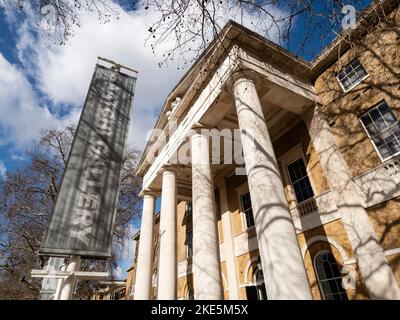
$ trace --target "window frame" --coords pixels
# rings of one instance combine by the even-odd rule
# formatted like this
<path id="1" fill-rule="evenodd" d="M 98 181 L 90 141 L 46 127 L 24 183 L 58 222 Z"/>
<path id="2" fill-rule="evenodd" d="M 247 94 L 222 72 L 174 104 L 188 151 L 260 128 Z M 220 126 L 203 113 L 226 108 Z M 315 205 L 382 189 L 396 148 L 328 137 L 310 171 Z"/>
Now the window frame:
<path id="1" fill-rule="evenodd" d="M 307 169 L 307 166 L 305 161 L 303 155 L 299 156 L 299 157 L 292 161 L 287 163 L 286 168 L 287 173 L 289 181 L 290 184 L 296 201 L 297 205 L 299 205 L 313 198 L 315 198 L 315 194 L 314 189 L 312 185 L 309 173 Z M 292 164 L 301 159 L 302 160 L 306 173 L 306 175 L 310 183 L 312 194 L 313 192 L 313 196 L 306 199 L 302 201 L 299 201 L 297 198 L 296 191 L 294 185 L 290 176 L 289 167 Z M 305 176 L 301 178 L 302 179 L 306 178 L 305 177 Z M 298 180 L 294 182 L 297 182 L 301 180 Z"/>
<path id="2" fill-rule="evenodd" d="M 370 76 L 370 75 L 365 67 L 360 60 L 359 57 L 356 57 L 343 67 L 336 75 L 336 79 L 344 93 L 345 93 L 349 92 L 360 84 L 366 79 Z M 356 60 L 358 60 L 358 61 L 365 71 L 367 73 L 361 78 L 360 78 L 358 82 L 353 84 L 348 88 L 346 89 L 339 78 L 339 73 L 341 72 Z"/>
<path id="3" fill-rule="evenodd" d="M 186 259 L 188 260 L 193 258 L 193 230 L 191 227 L 187 229 L 185 233 L 185 251 Z M 188 236 L 187 238 L 188 233 L 191 235 L 190 240 L 190 242 L 188 240 Z M 189 255 L 189 250 L 190 252 L 191 250 L 191 255 Z M 192 246 L 187 245 L 190 243 L 191 245 Z M 190 250 L 189 249 L 190 247 Z"/>
<path id="4" fill-rule="evenodd" d="M 278 160 L 280 161 L 282 167 L 283 175 L 282 179 L 284 179 L 286 184 L 290 189 L 290 195 L 289 204 L 289 208 L 292 209 L 305 202 L 312 198 L 307 199 L 302 202 L 298 202 L 294 187 L 291 181 L 288 169 L 288 166 L 299 159 L 302 158 L 312 190 L 314 194 L 313 198 L 316 198 L 317 196 L 315 185 L 307 165 L 301 142 L 281 156 Z M 296 204 L 293 206 L 290 205 L 293 201 Z"/>
<path id="5" fill-rule="evenodd" d="M 321 294 L 321 296 L 323 300 L 327 300 L 325 296 L 325 294 L 321 284 L 321 280 L 318 273 L 316 266 L 316 261 L 317 257 L 321 254 L 327 253 L 332 255 L 335 260 L 337 265 L 339 266 L 338 262 L 333 253 L 328 250 L 324 249 L 321 249 L 323 250 L 319 250 L 314 256 L 313 261 L 313 267 L 318 284 L 318 287 Z M 322 280 L 323 281 L 327 281 L 337 279 L 340 277 L 335 277 L 336 278 L 330 278 Z M 343 288 L 348 300 L 348 296 L 347 291 L 342 285 L 342 290 Z M 341 273 L 340 272 L 340 276 L 343 282 L 343 277 Z M 342 298 L 341 301 L 343 301 Z"/>
<path id="6" fill-rule="evenodd" d="M 244 230 L 248 230 L 251 228 L 255 227 L 255 221 L 253 209 L 253 206 L 251 205 L 252 214 L 253 216 L 253 220 L 254 224 L 250 226 L 248 226 L 247 222 L 246 213 L 243 206 L 242 196 L 243 196 L 248 193 L 249 193 L 250 199 L 251 202 L 251 197 L 249 189 L 246 190 L 241 190 L 243 191 L 239 193 L 239 197 L 240 211 L 242 215 L 243 227 L 244 225 Z"/>
<path id="7" fill-rule="evenodd" d="M 396 124 L 393 125 L 380 132 L 376 135 L 375 136 L 382 134 L 395 126 L 400 124 L 400 120 L 397 116 L 392 110 L 392 109 L 385 99 L 379 102 L 360 115 L 358 116 L 358 120 L 373 147 L 379 158 L 382 163 L 389 161 L 394 158 L 398 157 L 400 155 L 400 151 L 397 153 L 385 158 L 383 158 L 381 154 L 372 137 L 361 119 L 364 116 L 368 114 L 373 110 L 379 107 L 381 104 L 386 103 L 386 104 L 392 112 L 395 117 L 397 121 Z"/>
<path id="8" fill-rule="evenodd" d="M 191 300 L 195 300 L 194 291 L 193 287 L 190 285 L 188 285 L 187 288 L 186 296 L 186 300 L 190 301 Z M 190 298 L 192 297 L 193 299 Z M 192 292 L 192 296 L 191 294 Z"/>

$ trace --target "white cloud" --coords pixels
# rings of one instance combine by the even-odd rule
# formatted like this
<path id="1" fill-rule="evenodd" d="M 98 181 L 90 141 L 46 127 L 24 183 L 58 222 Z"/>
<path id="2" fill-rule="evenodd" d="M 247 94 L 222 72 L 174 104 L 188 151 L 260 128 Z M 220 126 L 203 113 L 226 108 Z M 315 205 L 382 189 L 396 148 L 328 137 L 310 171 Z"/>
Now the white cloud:
<path id="1" fill-rule="evenodd" d="M 118 255 L 117 259 L 119 264 L 117 268 L 114 272 L 114 277 L 117 279 L 121 279 L 125 278 L 127 274 L 126 270 L 133 264 L 135 255 L 136 245 L 136 241 L 133 240 L 133 237 L 138 231 L 131 223 L 128 227 L 127 233 L 122 242 L 115 244 L 118 251 L 117 250 Z"/>
<path id="2" fill-rule="evenodd" d="M 123 275 L 123 271 L 121 267 L 119 266 L 117 266 L 113 271 L 113 273 L 114 279 L 118 279 L 118 280 L 122 279 Z"/>
<path id="3" fill-rule="evenodd" d="M 18 147 L 23 148 L 38 136 L 41 129 L 52 126 L 59 126 L 65 121 L 69 121 L 71 117 L 67 117 L 63 119 L 58 119 L 52 115 L 47 107 L 39 105 L 39 99 L 33 88 L 22 71 L 12 64 L 0 53 L 0 124 L 0 144 L 14 143 Z"/>
<path id="4" fill-rule="evenodd" d="M 120 8 L 120 19 L 106 24 L 100 24 L 96 15 L 86 15 L 81 18 L 81 27 L 76 29 L 76 33 L 64 46 L 54 46 L 42 41 L 32 41 L 32 29 L 27 25 L 22 25 L 19 30 L 18 55 L 27 71 L 37 80 L 39 90 L 49 98 L 55 108 L 50 111 L 57 113 L 66 105 L 72 105 L 80 109 L 83 105 L 95 64 L 98 56 L 103 56 L 135 69 L 139 71 L 133 106 L 133 111 L 128 142 L 139 148 L 144 148 L 146 132 L 154 126 L 158 113 L 167 95 L 182 75 L 183 71 L 173 66 L 160 69 L 156 63 L 160 60 L 153 55 L 150 47 L 144 47 L 144 41 L 148 34 L 147 20 L 152 18 L 142 12 L 127 13 Z"/>
<path id="5" fill-rule="evenodd" d="M 11 160 L 16 161 L 24 161 L 26 158 L 24 156 L 16 154 L 12 154 L 10 157 Z"/>
<path id="6" fill-rule="evenodd" d="M 123 245 L 123 249 L 121 254 L 121 258 L 124 260 L 129 260 L 130 263 L 132 263 L 135 255 L 136 243 L 137 242 L 133 240 L 133 236 L 137 233 L 138 230 L 133 227 L 134 226 L 130 224 L 127 231 L 127 234 L 124 240 Z"/>
<path id="7" fill-rule="evenodd" d="M 5 177 L 7 170 L 5 166 L 4 162 L 0 161 L 0 177 Z"/>
<path id="8" fill-rule="evenodd" d="M 70 38 L 66 45 L 55 46 L 35 36 L 35 17 L 18 24 L 12 12 L 7 19 L 17 27 L 18 40 L 16 47 L 18 56 L 23 66 L 21 71 L 1 57 L 0 68 L 6 72 L 13 82 L 6 81 L 4 74 L 0 74 L 0 84 L 5 83 L 7 90 L 0 91 L 0 98 L 7 98 L 0 102 L 1 129 L 5 127 L 8 131 L 9 140 L 13 139 L 20 146 L 37 137 L 39 129 L 51 126 L 60 126 L 66 123 L 77 123 L 79 114 L 85 98 L 96 61 L 98 56 L 106 57 L 139 71 L 133 106 L 133 111 L 128 138 L 128 142 L 139 149 L 143 149 L 148 131 L 152 129 L 167 95 L 183 75 L 184 70 L 178 70 L 174 64 L 159 69 L 158 64 L 160 58 L 153 55 L 150 46 L 145 47 L 144 43 L 148 33 L 148 28 L 155 15 L 149 10 L 140 10 L 128 13 L 119 7 L 120 19 L 104 24 L 100 24 L 97 15 L 85 12 L 81 17 L 81 27 L 75 29 L 75 35 Z M 252 28 L 248 15 L 242 16 L 239 11 L 222 12 L 219 21 L 222 25 L 230 18 L 234 18 Z M 28 76 L 35 80 L 35 89 L 27 80 Z M 161 54 L 163 48 L 169 47 L 168 42 L 158 49 Z M 280 15 L 279 10 L 274 10 L 273 14 Z M 39 101 L 47 101 L 40 105 Z M 69 111 L 71 115 L 65 116 Z M 37 97 L 39 93 L 41 100 Z"/>

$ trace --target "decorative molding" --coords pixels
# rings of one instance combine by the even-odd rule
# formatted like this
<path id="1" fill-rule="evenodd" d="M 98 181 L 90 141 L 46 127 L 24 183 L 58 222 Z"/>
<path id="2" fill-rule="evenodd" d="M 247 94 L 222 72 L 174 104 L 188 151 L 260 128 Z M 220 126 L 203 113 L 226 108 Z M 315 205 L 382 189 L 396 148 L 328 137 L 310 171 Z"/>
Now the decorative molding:
<path id="1" fill-rule="evenodd" d="M 383 166 L 386 170 L 388 174 L 393 180 L 396 184 L 399 184 L 400 182 L 400 157 L 398 156 L 396 157 L 391 159 L 383 164 Z"/>
<path id="2" fill-rule="evenodd" d="M 336 220 L 340 219 L 335 200 L 334 194 L 330 191 L 327 191 L 314 198 L 317 210 L 304 216 L 300 216 L 300 214 L 298 206 L 290 210 L 292 215 L 293 221 L 297 234 Z"/>
<path id="3" fill-rule="evenodd" d="M 375 206 L 379 204 L 400 196 L 400 189 L 398 179 L 400 179 L 395 172 L 396 169 L 392 167 L 393 163 L 390 161 L 382 164 L 369 171 L 358 176 L 353 178 L 353 179 L 363 193 L 364 207 L 367 208 Z"/>
<path id="4" fill-rule="evenodd" d="M 203 116 L 221 92 L 226 81 L 232 72 L 237 67 L 238 61 L 236 58 L 236 48 L 232 48 L 223 62 L 219 66 L 214 74 L 192 104 L 188 112 L 184 117 L 174 132 L 170 137 L 168 142 L 164 145 L 158 156 L 154 158 L 152 164 L 147 169 L 143 177 L 143 188 L 150 186 L 153 181 L 157 176 L 161 167 L 171 158 L 191 130 L 193 124 L 199 122 Z"/>
<path id="5" fill-rule="evenodd" d="M 345 261 L 349 260 L 349 258 L 345 250 L 337 241 L 332 238 L 328 236 L 318 235 L 320 236 L 315 236 L 307 240 L 306 244 L 305 244 L 301 247 L 301 251 L 303 259 L 304 260 L 306 252 L 307 252 L 311 245 L 317 242 L 327 242 L 329 243 L 336 248 L 341 256 L 343 261 Z"/>
<path id="6" fill-rule="evenodd" d="M 259 258 L 259 256 L 255 256 L 250 259 L 250 260 L 246 265 L 246 267 L 244 269 L 244 282 L 242 286 L 241 284 L 241 288 L 243 286 L 255 285 L 254 281 L 249 282 L 248 279 L 248 274 L 251 266 L 255 263 L 257 263 L 257 261 Z"/>

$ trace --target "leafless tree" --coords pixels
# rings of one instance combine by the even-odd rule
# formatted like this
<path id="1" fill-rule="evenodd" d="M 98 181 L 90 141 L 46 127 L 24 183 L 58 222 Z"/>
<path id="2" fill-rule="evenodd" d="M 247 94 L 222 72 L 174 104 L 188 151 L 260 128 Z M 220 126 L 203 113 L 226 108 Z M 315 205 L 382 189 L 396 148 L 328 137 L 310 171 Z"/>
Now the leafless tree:
<path id="1" fill-rule="evenodd" d="M 0 298 L 28 298 L 36 297 L 40 288 L 40 280 L 35 280 L 30 278 L 31 269 L 43 267 L 45 261 L 40 261 L 37 253 L 51 214 L 59 188 L 61 178 L 75 131 L 72 126 L 62 130 L 54 129 L 43 131 L 40 140 L 25 154 L 29 160 L 27 164 L 19 168 L 7 172 L 5 180 L 0 183 Z M 130 149 L 126 152 L 121 177 L 121 184 L 113 238 L 113 257 L 108 261 L 83 260 L 82 270 L 113 270 L 119 257 L 128 228 L 136 212 L 140 182 L 135 175 L 135 169 L 139 159 L 139 153 Z M 81 293 L 88 291 L 87 282 L 81 282 Z"/>
<path id="2" fill-rule="evenodd" d="M 17 14 L 26 15 L 35 20 L 35 22 L 42 34 L 56 44 L 64 44 L 69 37 L 73 35 L 73 30 L 74 26 L 80 27 L 80 15 L 85 12 L 95 13 L 98 17 L 99 23 L 109 23 L 112 17 L 119 19 L 119 13 L 117 7 L 113 1 L 107 0 L 37 0 L 33 1 L 25 0 L 0 0 L 0 8 L 15 11 Z"/>
<path id="3" fill-rule="evenodd" d="M 297 55 L 309 61 L 334 40 L 342 36 L 351 23 L 351 16 L 354 12 L 354 18 L 362 18 L 369 4 L 376 3 L 376 10 L 380 9 L 380 1 L 366 0 L 336 0 L 330 1 L 308 0 L 264 0 L 260 1 L 246 0 L 198 0 L 194 1 L 182 0 L 173 1 L 153 0 L 145 0 L 143 5 L 150 11 L 155 12 L 155 20 L 150 27 L 148 40 L 155 52 L 161 44 L 170 43 L 163 55 L 164 60 L 159 65 L 175 59 L 182 59 L 184 64 L 190 63 L 198 57 L 213 40 L 218 38 L 227 21 L 231 19 L 244 25 Z M 374 25 L 365 20 L 363 26 L 366 30 Z M 348 11 L 350 5 L 355 11 Z M 381 19 L 387 18 L 380 15 Z M 346 19 L 350 19 L 347 23 Z"/>
<path id="4" fill-rule="evenodd" d="M 37 20 L 37 24 L 43 26 L 43 21 L 47 21 L 51 16 L 50 27 L 43 32 L 53 37 L 57 43 L 64 43 L 73 33 L 73 25 L 80 26 L 80 13 L 85 11 L 94 12 L 102 23 L 110 22 L 114 16 L 118 20 L 120 4 L 131 10 L 143 9 L 148 11 L 148 27 L 149 34 L 147 40 L 154 52 L 158 52 L 162 57 L 160 65 L 166 64 L 171 60 L 179 60 L 181 67 L 192 63 L 218 35 L 228 20 L 232 19 L 249 27 L 259 33 L 300 56 L 309 58 L 314 56 L 330 43 L 342 30 L 342 22 L 345 17 L 343 10 L 344 6 L 351 5 L 356 8 L 357 15 L 361 17 L 363 10 L 374 0 L 335 0 L 331 1 L 309 0 L 171 0 L 44 0 L 37 1 L 16 0 L 0 0 L 0 6 L 33 13 Z"/>

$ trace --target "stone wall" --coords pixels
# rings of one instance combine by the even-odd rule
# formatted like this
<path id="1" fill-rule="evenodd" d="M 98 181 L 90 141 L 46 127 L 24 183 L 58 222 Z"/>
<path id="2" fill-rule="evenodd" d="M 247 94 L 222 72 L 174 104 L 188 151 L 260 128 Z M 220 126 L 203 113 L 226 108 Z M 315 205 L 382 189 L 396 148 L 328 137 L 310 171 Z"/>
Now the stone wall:
<path id="1" fill-rule="evenodd" d="M 315 88 L 336 138 L 337 143 L 348 165 L 353 176 L 357 176 L 375 167 L 381 163 L 379 157 L 364 130 L 358 117 L 384 99 L 400 118 L 400 88 L 399 84 L 400 62 L 400 47 L 399 34 L 394 31 L 393 27 L 383 26 L 375 29 L 360 41 L 356 43 L 331 66 L 322 73 L 315 81 Z M 357 56 L 370 76 L 346 94 L 341 88 L 336 78 L 339 71 Z M 398 28 L 400 19 L 399 14 L 395 22 Z"/>

